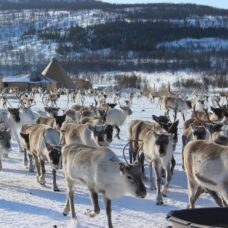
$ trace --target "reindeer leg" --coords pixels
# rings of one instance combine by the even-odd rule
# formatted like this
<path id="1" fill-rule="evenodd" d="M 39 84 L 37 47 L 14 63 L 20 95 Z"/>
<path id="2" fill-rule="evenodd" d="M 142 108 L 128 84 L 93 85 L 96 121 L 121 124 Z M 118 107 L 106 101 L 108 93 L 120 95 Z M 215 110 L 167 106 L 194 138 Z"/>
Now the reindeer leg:
<path id="1" fill-rule="evenodd" d="M 107 199 L 104 195 L 103 197 L 104 203 L 106 211 L 106 213 L 108 221 L 108 226 L 109 228 L 113 228 L 111 216 L 111 200 Z"/>
<path id="2" fill-rule="evenodd" d="M 29 158 L 29 172 L 34 172 L 33 159 L 32 155 L 30 154 L 28 154 Z"/>
<path id="3" fill-rule="evenodd" d="M 203 189 L 199 187 L 196 183 L 192 183 L 194 182 L 188 180 L 189 198 L 189 203 L 188 208 L 195 208 L 195 203 L 196 201 L 199 197 L 203 191 Z"/>
<path id="4" fill-rule="evenodd" d="M 17 132 L 13 131 L 13 133 L 14 137 L 18 144 L 19 148 L 19 152 L 22 152 L 23 154 L 24 151 L 20 143 L 20 142 Z"/>
<path id="5" fill-rule="evenodd" d="M 52 170 L 53 180 L 53 191 L 60 191 L 57 185 L 56 178 L 56 169 L 54 169 Z"/>
<path id="6" fill-rule="evenodd" d="M 100 209 L 98 201 L 98 194 L 93 190 L 89 190 L 90 194 L 91 202 L 92 200 L 93 209 L 87 209 L 86 213 L 84 213 L 90 217 L 94 217 L 98 214 L 100 213 Z"/>
<path id="7" fill-rule="evenodd" d="M 39 179 L 39 183 L 42 185 L 45 185 L 45 175 L 46 171 L 45 168 L 45 164 L 44 160 L 40 159 L 41 171 L 41 175 Z"/>
<path id="8" fill-rule="evenodd" d="M 173 155 L 172 158 L 171 163 L 171 167 L 170 170 L 172 176 L 173 174 L 173 173 L 176 163 L 176 161 Z"/>
<path id="9" fill-rule="evenodd" d="M 2 166 L 2 159 L 0 157 L 0 169 L 1 171 L 3 167 Z"/>
<path id="10" fill-rule="evenodd" d="M 215 191 L 212 191 L 208 189 L 206 189 L 207 191 L 214 200 L 219 207 L 224 207 L 223 201 L 218 195 Z"/>
<path id="11" fill-rule="evenodd" d="M 72 218 L 77 219 L 76 212 L 75 214 L 74 201 L 74 190 L 73 192 L 74 185 L 72 181 L 68 180 L 66 180 L 67 182 L 67 187 L 66 202 L 63 213 L 64 216 L 67 216 L 70 211 L 72 212 Z"/>
<path id="12" fill-rule="evenodd" d="M 182 115 L 183 121 L 185 121 L 185 117 L 183 112 Z"/>
<path id="13" fill-rule="evenodd" d="M 120 131 L 120 128 L 116 125 L 115 124 L 115 128 L 117 132 L 116 135 L 117 138 L 120 139 L 119 135 Z"/>
<path id="14" fill-rule="evenodd" d="M 174 123 L 176 121 L 177 115 L 177 110 L 175 108 L 174 113 Z"/>
<path id="15" fill-rule="evenodd" d="M 133 153 L 132 146 L 132 142 L 130 142 L 129 147 L 129 156 L 130 164 L 132 164 L 133 160 Z"/>
<path id="16" fill-rule="evenodd" d="M 166 165 L 165 170 L 165 183 L 162 189 L 162 194 L 165 198 L 167 193 L 167 192 L 170 180 L 171 180 L 171 179 L 170 164 L 170 163 Z"/>
<path id="17" fill-rule="evenodd" d="M 155 160 L 153 163 L 153 167 L 155 176 L 156 184 L 157 193 L 156 202 L 157 205 L 162 205 L 163 203 L 163 201 L 161 191 L 161 185 L 162 179 L 160 174 L 159 165 L 157 161 Z"/>
<path id="18" fill-rule="evenodd" d="M 224 205 L 227 206 L 228 204 L 228 183 L 226 182 L 224 182 L 221 187 L 221 194 L 223 201 Z"/>
<path id="19" fill-rule="evenodd" d="M 27 166 L 28 164 L 28 160 L 27 151 L 28 150 L 24 149 L 24 166 Z"/>
<path id="20" fill-rule="evenodd" d="M 155 181 L 153 177 L 152 169 L 152 165 L 150 162 L 149 169 L 149 178 L 150 186 L 151 190 L 152 190 L 156 189 L 155 185 Z"/>
<path id="21" fill-rule="evenodd" d="M 143 153 L 142 152 L 139 158 L 139 162 L 141 166 L 141 171 L 144 179 L 146 179 L 145 171 L 144 164 L 145 157 Z"/>
<path id="22" fill-rule="evenodd" d="M 40 175 L 41 177 L 40 164 L 38 159 L 35 155 L 34 157 L 36 170 L 37 172 L 36 176 L 37 178 L 37 182 L 40 183 Z"/>

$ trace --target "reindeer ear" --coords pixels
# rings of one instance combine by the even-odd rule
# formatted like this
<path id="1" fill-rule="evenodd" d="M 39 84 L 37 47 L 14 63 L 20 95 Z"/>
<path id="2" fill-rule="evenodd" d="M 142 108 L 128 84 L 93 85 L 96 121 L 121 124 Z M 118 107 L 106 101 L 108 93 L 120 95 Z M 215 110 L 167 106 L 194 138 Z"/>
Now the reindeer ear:
<path id="1" fill-rule="evenodd" d="M 179 120 L 178 120 L 174 122 L 174 125 L 177 127 L 179 124 Z"/>
<path id="2" fill-rule="evenodd" d="M 211 134 L 213 130 L 213 125 L 210 123 L 204 123 L 205 129 L 206 127 L 207 131 L 208 129 Z"/>
<path id="3" fill-rule="evenodd" d="M 157 138 L 159 135 L 156 131 L 153 131 L 155 137 Z"/>
<path id="4" fill-rule="evenodd" d="M 190 126 L 191 130 L 193 130 L 193 132 L 196 128 L 196 126 L 195 125 L 191 123 Z"/>
<path id="5" fill-rule="evenodd" d="M 169 137 L 170 139 L 174 139 L 175 138 L 175 134 L 171 133 L 170 132 Z"/>
<path id="6" fill-rule="evenodd" d="M 88 128 L 92 131 L 94 132 L 95 128 L 95 126 L 90 124 L 87 124 Z"/>
<path id="7" fill-rule="evenodd" d="M 152 115 L 152 119 L 156 121 L 157 120 L 157 116 L 156 115 Z"/>
<path id="8" fill-rule="evenodd" d="M 52 147 L 51 146 L 49 143 L 46 143 L 46 147 L 48 151 L 50 151 Z"/>
<path id="9" fill-rule="evenodd" d="M 126 172 L 126 165 L 123 163 L 119 163 L 120 174 L 123 176 Z"/>
<path id="10" fill-rule="evenodd" d="M 213 127 L 213 132 L 218 132 L 222 130 L 223 124 L 214 124 Z"/>
<path id="11" fill-rule="evenodd" d="M 104 131 L 107 129 L 108 125 L 107 124 L 103 124 L 102 129 Z"/>
<path id="12" fill-rule="evenodd" d="M 22 138 L 26 140 L 27 138 L 28 140 L 29 134 L 26 134 L 21 132 L 20 135 Z"/>

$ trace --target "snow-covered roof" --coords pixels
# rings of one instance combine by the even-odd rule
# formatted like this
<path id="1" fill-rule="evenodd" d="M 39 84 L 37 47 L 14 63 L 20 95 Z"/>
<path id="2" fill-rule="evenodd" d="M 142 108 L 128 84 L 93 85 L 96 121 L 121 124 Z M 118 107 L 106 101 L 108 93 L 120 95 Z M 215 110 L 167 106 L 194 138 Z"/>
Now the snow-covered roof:
<path id="1" fill-rule="evenodd" d="M 56 81 L 45 76 L 41 75 L 22 75 L 20 76 L 14 76 L 4 77 L 2 80 L 3 83 L 23 83 L 34 84 L 45 83 L 49 83 L 56 82 Z"/>

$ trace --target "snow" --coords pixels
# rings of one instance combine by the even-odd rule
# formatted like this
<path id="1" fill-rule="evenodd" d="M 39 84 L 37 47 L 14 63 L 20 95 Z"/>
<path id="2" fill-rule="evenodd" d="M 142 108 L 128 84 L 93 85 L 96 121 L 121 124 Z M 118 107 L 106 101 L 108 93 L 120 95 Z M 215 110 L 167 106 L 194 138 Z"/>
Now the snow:
<path id="1" fill-rule="evenodd" d="M 107 227 L 107 220 L 101 196 L 99 199 L 101 210 L 100 214 L 93 218 L 88 218 L 84 213 L 91 205 L 87 189 L 82 186 L 76 186 L 75 191 L 75 207 L 79 222 L 71 221 L 71 213 L 66 218 L 62 214 L 66 196 L 66 187 L 63 175 L 61 169 L 57 175 L 57 182 L 61 191 L 59 192 L 53 192 L 51 187 L 52 179 L 51 171 L 49 165 L 47 165 L 46 182 L 46 186 L 41 186 L 36 182 L 35 173 L 28 173 L 28 169 L 23 166 L 23 154 L 19 154 L 17 144 L 13 141 L 13 151 L 9 154 L 9 158 L 3 158 L 3 169 L 0 173 L 0 226 L 6 228 L 16 227 L 20 228 L 41 227 L 52 227 L 56 225 L 58 228 L 69 227 L 89 227 L 96 228 Z M 166 215 L 170 210 L 186 209 L 188 199 L 187 192 L 186 176 L 181 167 L 181 152 L 182 146 L 181 139 L 183 122 L 180 118 L 179 133 L 179 140 L 176 148 L 175 155 L 177 163 L 167 196 L 164 200 L 164 206 L 157 206 L 155 202 L 155 191 L 149 190 L 149 183 L 145 182 L 148 192 L 146 198 L 142 199 L 126 196 L 112 201 L 112 218 L 114 227 L 148 228 L 149 227 L 163 228 L 167 226 Z M 129 121 L 134 119 L 151 120 L 151 114 L 164 114 L 157 104 L 157 100 L 152 104 L 148 99 L 144 98 L 134 98 L 132 107 L 133 113 L 126 121 L 121 128 L 120 140 L 115 138 L 110 147 L 123 161 L 122 149 L 127 142 L 127 128 Z M 198 207 L 213 206 L 215 205 L 206 193 L 197 202 Z M 63 95 L 58 103 L 60 107 L 65 108 L 67 98 Z M 37 107 L 34 109 L 43 108 L 41 97 L 37 96 Z M 93 98 L 86 98 L 86 104 L 92 104 Z M 121 97 L 122 103 L 126 97 Z M 15 105 L 18 101 L 10 102 Z"/>
<path id="2" fill-rule="evenodd" d="M 187 38 L 182 39 L 169 42 L 164 42 L 157 45 L 157 48 L 163 47 L 174 48 L 187 48 L 193 50 L 195 49 L 198 50 L 200 49 L 200 52 L 204 51 L 201 49 L 205 49 L 207 51 L 213 49 L 218 50 L 222 49 L 227 50 L 228 48 L 228 40 L 226 39 L 222 39 L 216 38 L 210 37 L 212 38 L 203 38 L 199 39 Z"/>
<path id="3" fill-rule="evenodd" d="M 111 72 L 107 72 L 103 73 L 104 77 L 104 78 L 108 79 L 113 80 L 114 76 L 117 75 L 125 75 L 125 76 L 129 75 L 129 76 L 134 74 L 135 75 L 144 79 L 148 80 L 149 83 L 152 88 L 156 87 L 157 89 L 164 85 L 168 86 L 166 85 L 170 84 L 171 85 L 174 83 L 178 80 L 194 79 L 197 80 L 201 81 L 202 79 L 202 74 L 193 72 L 189 72 L 186 70 L 182 70 L 184 71 L 178 71 L 173 73 L 168 71 L 158 72 L 153 72 L 153 73 L 141 71 L 121 72 L 116 71 Z M 101 82 L 102 84 L 104 83 L 102 82 Z"/>
<path id="4" fill-rule="evenodd" d="M 54 80 L 50 79 L 47 80 L 47 79 L 43 77 L 42 80 L 34 81 L 31 80 L 31 75 L 22 75 L 20 76 L 12 76 L 4 77 L 2 80 L 2 82 L 9 83 L 15 82 L 28 83 L 46 83 L 55 82 Z"/>

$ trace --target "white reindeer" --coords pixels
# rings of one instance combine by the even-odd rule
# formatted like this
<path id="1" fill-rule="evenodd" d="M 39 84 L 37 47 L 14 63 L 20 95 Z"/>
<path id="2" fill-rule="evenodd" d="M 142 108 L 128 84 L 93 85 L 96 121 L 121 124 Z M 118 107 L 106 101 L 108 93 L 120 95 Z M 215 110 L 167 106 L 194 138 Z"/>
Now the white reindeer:
<path id="1" fill-rule="evenodd" d="M 113 125 L 113 126 L 117 131 L 116 137 L 119 138 L 120 128 L 118 127 L 122 126 L 127 117 L 132 114 L 132 112 L 129 106 L 120 106 L 120 109 L 114 108 L 109 108 L 105 113 L 103 117 L 106 123 L 106 124 Z"/>
<path id="2" fill-rule="evenodd" d="M 113 151 L 105 147 L 96 148 L 74 143 L 66 146 L 63 149 L 63 170 L 67 186 L 67 198 L 63 213 L 66 216 L 71 211 L 73 219 L 77 219 L 74 206 L 74 186 L 76 182 L 81 183 L 87 187 L 90 193 L 93 209 L 88 210 L 86 213 L 88 216 L 93 217 L 99 214 L 100 210 L 98 202 L 98 193 L 103 194 L 104 203 L 108 220 L 108 227 L 113 228 L 111 217 L 111 200 L 122 196 L 129 193 L 137 197 L 144 198 L 146 195 L 146 189 L 142 181 L 139 166 L 126 165 L 120 161 Z"/>
<path id="3" fill-rule="evenodd" d="M 11 130 L 11 132 L 18 144 L 20 153 L 21 152 L 23 152 L 23 149 L 20 143 L 18 132 L 24 124 L 31 124 L 35 123 L 36 119 L 39 118 L 40 115 L 32 111 L 31 108 L 8 108 L 9 113 L 8 120 L 8 124 Z"/>

